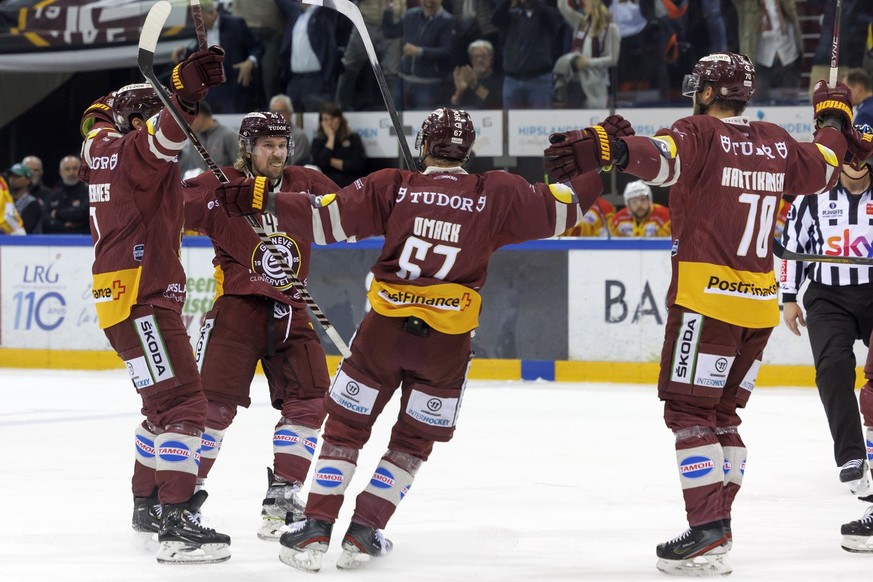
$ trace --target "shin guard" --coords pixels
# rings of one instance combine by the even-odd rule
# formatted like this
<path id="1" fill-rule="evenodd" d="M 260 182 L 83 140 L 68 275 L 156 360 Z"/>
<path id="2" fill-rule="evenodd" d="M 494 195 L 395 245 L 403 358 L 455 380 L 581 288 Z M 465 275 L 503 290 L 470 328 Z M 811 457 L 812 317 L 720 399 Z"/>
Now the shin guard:
<path id="1" fill-rule="evenodd" d="M 716 429 L 716 434 L 722 447 L 724 458 L 724 485 L 722 493 L 722 519 L 730 519 L 731 515 L 732 504 L 742 485 L 746 463 L 747 451 L 736 427 L 720 427 Z"/>

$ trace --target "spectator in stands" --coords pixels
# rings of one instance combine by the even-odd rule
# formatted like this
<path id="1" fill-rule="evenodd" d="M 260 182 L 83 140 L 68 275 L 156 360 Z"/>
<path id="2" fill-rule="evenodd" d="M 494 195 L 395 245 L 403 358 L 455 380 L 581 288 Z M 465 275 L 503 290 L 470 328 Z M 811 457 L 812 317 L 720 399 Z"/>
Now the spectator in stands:
<path id="1" fill-rule="evenodd" d="M 201 0 L 202 12 L 207 38 L 207 46 L 220 45 L 225 51 L 224 65 L 226 82 L 211 88 L 205 100 L 209 103 L 214 113 L 242 113 L 262 104 L 256 103 L 258 91 L 254 81 L 254 72 L 264 55 L 264 46 L 244 20 L 216 7 L 212 0 Z M 179 63 L 197 50 L 196 40 L 186 47 L 177 48 L 173 53 L 173 61 Z"/>
<path id="2" fill-rule="evenodd" d="M 609 223 L 611 235 L 617 237 L 668 237 L 671 233 L 671 222 L 668 208 L 659 204 L 653 203 L 652 189 L 640 179 L 627 184 L 623 193 L 626 207 L 615 213 Z"/>
<path id="3" fill-rule="evenodd" d="M 757 60 L 759 39 L 761 40 L 766 10 L 764 6 L 765 2 L 761 0 L 733 0 L 738 17 L 739 52 L 748 56 L 753 60 Z M 775 0 L 779 9 L 776 14 L 783 15 L 779 25 L 784 24 L 784 29 L 792 31 L 793 38 L 800 48 L 802 53 L 802 47 L 799 43 L 803 40 L 796 6 L 796 0 Z M 815 77 L 816 80 L 828 77 L 826 70 L 825 73 Z M 756 66 L 756 73 L 760 76 L 760 72 Z M 760 86 L 760 82 L 757 83 L 756 92 Z M 830 47 L 830 36 L 828 42 L 828 50 Z"/>
<path id="4" fill-rule="evenodd" d="M 269 110 L 280 114 L 288 123 L 291 130 L 291 141 L 293 152 L 289 151 L 289 155 L 286 161 L 286 165 L 298 165 L 303 166 L 311 163 L 311 157 L 310 142 L 304 131 L 296 125 L 294 118 L 294 108 L 291 100 L 286 94 L 277 94 L 270 99 L 269 106 Z"/>
<path id="5" fill-rule="evenodd" d="M 0 235 L 8 234 L 11 235 L 25 235 L 26 231 L 24 230 L 22 221 L 15 206 L 15 202 L 11 194 L 8 184 L 4 178 L 0 175 Z"/>
<path id="6" fill-rule="evenodd" d="M 708 34 L 709 48 L 706 52 L 710 54 L 728 51 L 726 27 L 721 8 L 721 0 L 701 0 L 701 5 L 703 16 Z"/>
<path id="7" fill-rule="evenodd" d="M 802 48 L 802 39 L 790 22 L 789 17 L 779 0 L 761 0 L 762 16 L 759 25 L 760 34 L 755 55 L 756 88 L 754 97 L 755 101 L 763 101 L 777 96 L 773 88 L 799 89 Z"/>
<path id="8" fill-rule="evenodd" d="M 345 111 L 360 110 L 373 107 L 382 110 L 384 106 L 380 90 L 375 83 L 362 84 L 362 80 L 372 78 L 367 73 L 371 66 L 363 41 L 358 31 L 354 28 L 345 49 L 342 59 L 344 70 L 339 76 L 336 92 L 336 103 Z M 369 0 L 359 3 L 359 8 L 390 91 L 394 92 L 397 88 L 400 63 L 400 38 L 387 38 L 383 33 L 382 23 L 383 13 L 391 0 Z M 407 5 L 406 0 L 399 0 L 392 5 L 392 19 L 397 21 L 406 10 Z"/>
<path id="9" fill-rule="evenodd" d="M 849 68 L 860 67 L 863 63 L 870 19 L 871 4 L 869 0 L 841 0 L 841 24 L 839 48 L 839 76 L 843 76 Z M 811 96 L 816 81 L 829 78 L 835 14 L 836 10 L 836 0 L 821 0 L 821 19 L 819 33 L 812 59 L 809 90 Z M 794 6 L 795 0 L 790 0 L 790 4 Z M 745 0 L 751 2 L 758 0 Z"/>
<path id="10" fill-rule="evenodd" d="M 593 237 L 610 238 L 609 223 L 615 212 L 615 208 L 613 204 L 599 196 L 577 224 L 560 235 L 563 237 Z"/>
<path id="11" fill-rule="evenodd" d="M 503 49 L 503 68 L 504 76 L 503 100 L 505 109 L 546 109 L 551 107 L 553 86 L 552 70 L 559 52 L 561 19 L 556 9 L 545 4 L 543 0 L 498 0 L 492 15 L 492 23 L 504 30 L 508 40 Z"/>
<path id="12" fill-rule="evenodd" d="M 442 0 L 421 0 L 420 6 L 408 10 L 396 21 L 391 2 L 387 3 L 383 15 L 382 26 L 384 36 L 388 38 L 401 37 L 401 55 L 400 70 L 401 84 L 400 99 L 395 92 L 395 106 L 399 109 L 429 110 L 449 100 L 453 65 L 452 53 L 456 30 L 456 22 L 453 16 L 442 8 Z"/>
<path id="13" fill-rule="evenodd" d="M 21 163 L 30 168 L 32 173 L 30 193 L 42 203 L 44 202 L 47 197 L 51 192 L 51 189 L 43 183 L 44 169 L 43 163 L 41 159 L 34 155 L 28 155 L 23 158 Z"/>
<path id="14" fill-rule="evenodd" d="M 26 234 L 38 234 L 42 232 L 41 225 L 42 206 L 37 198 L 30 193 L 30 189 L 32 177 L 32 170 L 21 163 L 16 163 L 8 170 L 7 179 L 11 194 L 15 202 L 15 207 L 22 221 Z"/>
<path id="15" fill-rule="evenodd" d="M 601 0 L 583 0 L 583 13 L 571 7 L 568 0 L 558 0 L 558 10 L 573 31 L 571 50 L 556 61 L 553 71 L 554 75 L 554 93 L 555 101 L 571 108 L 606 108 L 610 83 L 610 68 L 616 65 L 619 59 L 620 35 L 617 25 L 611 22 L 610 12 Z"/>
<path id="16" fill-rule="evenodd" d="M 651 68 L 648 64 L 654 59 L 661 57 L 657 54 L 653 54 L 647 43 L 649 33 L 647 29 L 648 23 L 648 17 L 644 15 L 639 0 L 618 0 L 611 3 L 610 10 L 613 21 L 618 28 L 621 36 L 618 64 L 618 91 L 622 92 L 646 90 L 650 87 Z"/>
<path id="17" fill-rule="evenodd" d="M 277 76 L 277 62 L 279 49 L 285 26 L 285 18 L 279 7 L 280 3 L 290 4 L 292 0 L 280 0 L 276 2 L 260 0 L 234 0 L 232 4 L 232 11 L 234 15 L 243 19 L 251 31 L 257 36 L 264 48 L 264 52 L 256 70 L 259 75 L 261 83 L 255 103 L 259 105 L 265 102 L 267 97 L 285 89 L 279 86 Z"/>
<path id="18" fill-rule="evenodd" d="M 873 85 L 867 71 L 862 68 L 854 68 L 849 70 L 843 82 L 850 88 L 852 96 L 852 101 L 855 107 L 855 112 L 854 123 L 859 125 L 866 124 L 873 127 Z"/>
<path id="19" fill-rule="evenodd" d="M 494 72 L 494 49 L 492 43 L 487 40 L 482 39 L 471 42 L 468 48 L 469 65 L 454 67 L 453 78 L 455 90 L 451 98 L 451 103 L 453 107 L 466 110 L 481 109 L 502 109 L 503 105 L 502 93 L 503 85 L 503 75 Z"/>
<path id="20" fill-rule="evenodd" d="M 239 153 L 238 137 L 237 132 L 222 124 L 214 118 L 208 101 L 204 100 L 200 104 L 200 108 L 191 125 L 192 130 L 218 166 L 232 165 Z M 179 167 L 184 180 L 209 169 L 207 165 L 189 140 L 179 154 Z"/>
<path id="21" fill-rule="evenodd" d="M 79 172 L 81 161 L 78 155 L 68 155 L 61 159 L 59 166 L 60 184 L 48 197 L 44 203 L 42 219 L 42 229 L 44 234 L 90 234 L 89 215 L 89 192 L 88 185 L 79 179 Z"/>
<path id="22" fill-rule="evenodd" d="M 307 112 L 317 111 L 322 103 L 333 98 L 335 94 L 339 63 L 339 57 L 336 36 L 337 14 L 335 10 L 294 2 L 286 15 L 289 21 L 280 46 L 279 57 L 280 80 L 296 111 Z"/>
<path id="23" fill-rule="evenodd" d="M 367 158 L 363 144 L 359 135 L 351 131 L 340 107 L 332 102 L 325 102 L 320 109 L 320 124 L 312 143 L 312 156 L 314 162 L 323 173 L 341 187 L 345 187 L 364 175 Z"/>

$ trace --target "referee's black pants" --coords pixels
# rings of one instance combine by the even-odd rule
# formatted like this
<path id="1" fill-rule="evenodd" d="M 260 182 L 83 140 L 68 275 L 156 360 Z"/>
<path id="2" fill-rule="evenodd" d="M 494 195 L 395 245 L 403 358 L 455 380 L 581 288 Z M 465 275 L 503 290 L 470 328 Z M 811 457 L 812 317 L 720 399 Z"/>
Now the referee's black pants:
<path id="1" fill-rule="evenodd" d="M 866 458 L 866 444 L 855 389 L 856 375 L 855 371 L 856 361 L 853 350 L 855 341 L 861 339 L 868 348 L 873 322 L 873 284 L 850 286 L 829 286 L 810 281 L 803 300 L 806 313 L 807 329 L 812 350 L 816 374 L 816 383 L 827 418 L 834 445 L 834 457 L 838 467 L 850 460 Z"/>

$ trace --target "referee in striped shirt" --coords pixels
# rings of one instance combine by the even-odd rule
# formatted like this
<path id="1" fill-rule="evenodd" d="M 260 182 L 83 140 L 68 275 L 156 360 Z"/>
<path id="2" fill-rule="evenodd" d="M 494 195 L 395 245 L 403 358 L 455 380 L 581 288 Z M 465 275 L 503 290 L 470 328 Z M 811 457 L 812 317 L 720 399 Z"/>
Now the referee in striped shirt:
<path id="1" fill-rule="evenodd" d="M 799 326 L 807 327 L 816 373 L 816 384 L 824 407 L 834 444 L 834 454 L 841 482 L 846 483 L 853 494 L 862 497 L 873 494 L 864 433 L 855 392 L 856 364 L 853 347 L 856 340 L 862 340 L 868 347 L 873 326 L 873 267 L 817 262 L 783 261 L 779 277 L 783 300 L 783 320 L 793 334 L 800 336 Z M 865 164 L 860 170 L 844 163 L 839 183 L 834 189 L 816 196 L 798 196 L 792 206 L 782 236 L 784 248 L 800 253 L 845 256 L 873 256 L 873 189 L 869 167 Z M 807 278 L 809 282 L 803 298 L 806 318 L 797 302 L 797 294 Z M 873 427 L 867 427 L 866 439 L 873 442 Z M 856 126 L 861 131 L 869 126 Z"/>

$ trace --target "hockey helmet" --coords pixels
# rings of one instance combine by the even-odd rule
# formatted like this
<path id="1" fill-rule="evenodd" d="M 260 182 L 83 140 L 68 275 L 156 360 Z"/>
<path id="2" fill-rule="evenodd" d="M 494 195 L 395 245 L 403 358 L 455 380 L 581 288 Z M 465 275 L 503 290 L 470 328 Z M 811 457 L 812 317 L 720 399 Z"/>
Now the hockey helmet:
<path id="1" fill-rule="evenodd" d="M 682 94 L 687 97 L 691 97 L 703 89 L 706 83 L 712 84 L 717 99 L 739 101 L 745 104 L 749 101 L 755 90 L 755 71 L 753 63 L 746 55 L 726 52 L 711 54 L 700 59 L 694 67 L 692 73 L 685 75 L 683 81 Z"/>
<path id="2" fill-rule="evenodd" d="M 415 145 L 419 152 L 419 159 L 423 160 L 429 156 L 457 160 L 463 164 L 468 159 L 475 137 L 475 130 L 469 114 L 465 111 L 442 107 L 432 112 L 423 122 L 417 135 Z"/>
<path id="3" fill-rule="evenodd" d="M 140 115 L 143 120 L 147 120 L 159 112 L 163 105 L 153 87 L 147 83 L 139 83 L 124 86 L 115 92 L 114 99 L 109 103 L 116 128 L 123 133 L 129 132 L 133 128 L 130 122 L 133 115 Z"/>
<path id="4" fill-rule="evenodd" d="M 258 137 L 277 136 L 283 137 L 287 140 L 289 157 L 293 156 L 294 151 L 290 125 L 280 113 L 269 111 L 264 112 L 255 112 L 247 114 L 242 120 L 239 131 L 240 146 L 244 147 L 246 153 L 251 154 Z"/>
<path id="5" fill-rule="evenodd" d="M 625 188 L 623 194 L 624 200 L 626 205 L 630 200 L 641 197 L 646 197 L 651 204 L 653 198 L 652 191 L 649 185 L 645 184 L 642 180 L 637 180 L 628 183 Z"/>

